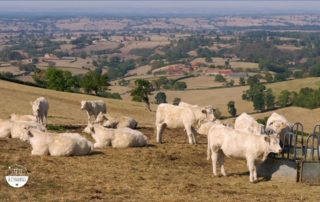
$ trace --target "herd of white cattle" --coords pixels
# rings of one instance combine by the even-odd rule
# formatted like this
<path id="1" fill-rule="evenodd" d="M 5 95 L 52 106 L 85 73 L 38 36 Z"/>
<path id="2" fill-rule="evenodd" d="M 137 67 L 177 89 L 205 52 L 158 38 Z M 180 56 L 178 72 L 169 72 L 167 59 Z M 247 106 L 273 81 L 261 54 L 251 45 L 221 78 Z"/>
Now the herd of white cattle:
<path id="1" fill-rule="evenodd" d="M 212 159 L 213 174 L 217 175 L 216 167 L 219 162 L 222 176 L 226 175 L 224 167 L 224 157 L 246 159 L 248 168 L 250 172 L 250 182 L 257 181 L 256 163 L 264 161 L 267 157 L 269 153 L 278 153 L 281 151 L 280 142 L 287 131 L 290 130 L 291 124 L 281 115 L 274 113 L 269 117 L 266 126 L 260 124 L 250 115 L 243 113 L 235 119 L 234 127 L 227 125 L 216 119 L 214 115 L 215 110 L 211 105 L 203 107 L 182 102 L 180 102 L 178 106 L 169 104 L 160 104 L 157 109 L 155 127 L 156 125 L 156 139 L 157 143 L 162 143 L 162 135 L 165 128 L 184 128 L 188 138 L 189 144 L 196 144 L 196 138 L 195 134 L 207 135 L 207 159 Z M 81 101 L 80 109 L 86 111 L 88 118 L 88 124 L 84 132 L 90 134 L 95 142 L 93 143 L 78 133 L 58 133 L 48 132 L 46 128 L 49 105 L 46 98 L 40 97 L 31 103 L 32 107 L 33 115 L 24 115 L 12 114 L 9 120 L 0 120 L 0 138 L 17 138 L 23 141 L 29 142 L 32 148 L 31 155 L 72 156 L 83 155 L 87 155 L 97 148 L 104 148 L 110 146 L 114 148 L 141 147 L 148 145 L 148 138 L 141 132 L 136 130 L 138 123 L 134 118 L 126 116 L 113 117 L 108 114 L 106 105 L 102 100 L 88 101 Z M 265 134 L 265 131 L 272 131 L 272 135 Z"/>

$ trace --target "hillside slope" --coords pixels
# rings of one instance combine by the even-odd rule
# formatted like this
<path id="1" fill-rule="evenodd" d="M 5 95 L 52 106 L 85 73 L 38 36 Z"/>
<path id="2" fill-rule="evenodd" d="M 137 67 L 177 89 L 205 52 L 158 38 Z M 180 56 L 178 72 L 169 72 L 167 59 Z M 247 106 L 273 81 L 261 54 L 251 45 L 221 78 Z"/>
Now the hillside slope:
<path id="1" fill-rule="evenodd" d="M 153 125 L 154 112 L 148 112 L 144 107 L 142 103 L 110 99 L 87 95 L 55 91 L 22 85 L 6 81 L 0 80 L 0 118 L 4 119 L 9 117 L 11 113 L 26 114 L 32 113 L 30 103 L 38 97 L 43 96 L 47 98 L 50 106 L 48 122 L 52 124 L 86 124 L 86 113 L 80 110 L 80 100 L 93 100 L 100 99 L 105 101 L 107 105 L 107 110 L 113 115 L 126 115 L 131 116 L 137 119 L 140 125 L 148 126 Z"/>

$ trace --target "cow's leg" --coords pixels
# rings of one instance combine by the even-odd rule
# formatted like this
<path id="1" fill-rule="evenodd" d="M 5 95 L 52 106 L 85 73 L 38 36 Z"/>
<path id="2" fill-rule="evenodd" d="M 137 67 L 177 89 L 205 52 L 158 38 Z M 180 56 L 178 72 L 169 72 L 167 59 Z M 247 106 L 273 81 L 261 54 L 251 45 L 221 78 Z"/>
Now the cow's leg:
<path id="1" fill-rule="evenodd" d="M 223 150 L 219 150 L 218 158 L 218 162 L 219 162 L 221 169 L 220 167 L 221 171 L 221 174 L 224 176 L 226 176 L 226 174 L 224 166 L 224 157 L 225 157 L 223 152 L 221 151 Z"/>
<path id="2" fill-rule="evenodd" d="M 161 145 L 162 141 L 162 135 L 164 130 L 166 126 L 166 124 L 164 123 L 159 123 L 161 124 L 157 124 L 156 127 L 157 132 L 156 136 L 156 140 L 158 144 L 159 142 Z"/>
<path id="3" fill-rule="evenodd" d="M 258 180 L 257 175 L 256 166 L 254 161 L 253 168 L 253 180 L 256 182 Z"/>
<path id="4" fill-rule="evenodd" d="M 218 152 L 212 148 L 211 147 L 211 152 L 212 166 L 213 175 L 216 176 L 217 176 L 216 168 L 218 157 Z"/>
<path id="5" fill-rule="evenodd" d="M 255 181 L 254 176 L 255 169 L 254 160 L 253 158 L 247 158 L 247 165 L 250 173 L 250 177 L 249 178 L 250 182 L 254 182 Z"/>
<path id="6" fill-rule="evenodd" d="M 192 126 L 185 126 L 185 128 L 188 138 L 189 144 L 196 144 L 194 135 L 192 131 Z"/>
<path id="7" fill-rule="evenodd" d="M 197 131 L 192 127 L 191 126 L 192 132 L 193 136 L 192 134 L 193 143 L 196 144 L 196 140 L 195 136 L 197 133 Z"/>

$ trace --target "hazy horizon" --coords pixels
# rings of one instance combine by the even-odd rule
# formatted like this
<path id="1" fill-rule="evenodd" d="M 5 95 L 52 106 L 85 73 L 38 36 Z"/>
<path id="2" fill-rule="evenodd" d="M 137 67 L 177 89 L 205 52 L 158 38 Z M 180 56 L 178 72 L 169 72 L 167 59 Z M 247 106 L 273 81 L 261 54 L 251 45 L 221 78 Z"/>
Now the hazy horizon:
<path id="1" fill-rule="evenodd" d="M 169 1 L 160 0 L 152 1 L 84 1 L 75 1 L 71 0 L 67 1 L 54 0 L 48 1 L 41 1 L 0 1 L 0 12 L 2 15 L 9 14 L 44 15 L 66 14 L 67 15 L 88 15 L 92 14 L 124 16 L 129 15 L 143 15 L 141 16 L 149 15 L 153 16 L 162 15 L 240 15 L 248 14 L 253 15 L 261 14 L 263 15 L 270 14 L 303 14 L 307 13 L 314 14 L 320 13 L 320 1 L 258 1 L 250 0 L 244 1 L 238 0 L 216 1 L 185 1 L 187 0 Z"/>

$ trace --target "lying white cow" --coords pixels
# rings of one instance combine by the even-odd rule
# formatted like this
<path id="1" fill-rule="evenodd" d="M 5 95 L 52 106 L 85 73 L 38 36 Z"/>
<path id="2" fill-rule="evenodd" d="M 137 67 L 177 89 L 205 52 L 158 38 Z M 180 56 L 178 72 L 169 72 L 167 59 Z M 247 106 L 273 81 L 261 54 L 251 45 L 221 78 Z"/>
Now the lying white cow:
<path id="1" fill-rule="evenodd" d="M 214 115 L 215 109 L 210 105 L 203 107 L 201 107 L 197 105 L 192 105 L 184 102 L 180 102 L 178 106 L 182 107 L 186 107 L 191 109 L 193 112 L 197 121 L 197 126 L 200 127 L 200 126 L 204 120 L 210 121 L 214 121 L 215 120 L 215 116 Z M 206 111 L 206 113 L 203 113 L 203 109 L 207 110 Z"/>
<path id="2" fill-rule="evenodd" d="M 275 153 L 279 153 L 281 150 L 279 136 L 275 135 L 261 135 L 249 134 L 242 131 L 238 131 L 231 128 L 226 127 L 222 128 L 216 128 L 214 127 L 210 129 L 208 136 L 208 142 L 207 159 L 209 160 L 211 155 L 213 169 L 213 173 L 216 177 L 217 174 L 216 169 L 216 165 L 218 161 L 221 167 L 221 174 L 226 177 L 226 173 L 224 167 L 224 156 L 235 158 L 239 158 L 246 159 L 248 168 L 250 172 L 250 182 L 253 182 L 257 180 L 256 165 L 257 161 L 264 161 L 271 152 Z"/>
<path id="3" fill-rule="evenodd" d="M 94 138 L 95 142 L 94 147 L 97 148 L 104 148 L 108 146 L 112 146 L 114 148 L 140 147 L 147 146 L 148 144 L 148 138 L 140 132 L 139 131 L 128 128 L 120 128 L 116 129 L 106 128 L 100 125 L 96 124 L 90 127 L 92 137 Z"/>
<path id="4" fill-rule="evenodd" d="M 101 100 L 90 101 L 86 100 L 88 101 L 81 101 L 81 109 L 86 111 L 87 112 L 88 120 L 88 125 L 96 120 L 99 114 L 100 113 L 104 113 L 104 115 L 107 111 L 106 104 Z"/>
<path id="5" fill-rule="evenodd" d="M 63 156 L 77 156 L 86 155 L 90 154 L 93 150 L 93 144 L 85 138 L 80 135 L 81 134 L 75 133 L 56 133 L 58 134 L 53 133 L 41 132 L 37 130 L 31 129 L 28 133 L 30 143 L 32 147 L 31 155 L 40 155 Z"/>
<path id="6" fill-rule="evenodd" d="M 266 131 L 269 132 L 273 132 L 280 135 L 280 140 L 283 141 L 284 136 L 286 132 L 289 132 L 292 126 L 292 125 L 284 116 L 280 115 L 275 112 L 268 118 L 266 126 Z M 286 137 L 286 141 L 288 141 L 288 137 Z"/>
<path id="7" fill-rule="evenodd" d="M 18 121 L 13 121 L 13 122 L 10 133 L 11 133 L 11 138 L 17 138 L 23 141 L 27 141 L 29 139 L 28 132 L 28 131 L 32 129 L 36 129 L 40 131 L 45 132 L 46 130 L 46 128 L 40 124 L 36 122 Z"/>
<path id="8" fill-rule="evenodd" d="M 100 124 L 105 127 L 110 128 L 118 128 L 127 127 L 133 129 L 135 129 L 137 126 L 138 122 L 131 117 L 125 116 L 121 116 L 113 117 L 104 113 L 99 113 L 99 114 L 94 123 L 96 123 Z"/>
<path id="9" fill-rule="evenodd" d="M 201 112 L 204 115 L 200 117 L 202 118 L 198 120 L 194 113 L 189 107 L 185 107 L 177 106 L 169 104 L 160 104 L 157 109 L 156 116 L 156 124 L 155 122 L 157 132 L 156 139 L 157 143 L 162 143 L 162 135 L 163 131 L 166 127 L 171 128 L 184 128 L 187 134 L 188 138 L 189 144 L 196 144 L 196 140 L 195 138 L 193 125 L 198 124 L 196 123 L 207 121 L 212 121 L 212 117 L 208 114 L 210 114 L 212 109 L 202 108 Z"/>
<path id="10" fill-rule="evenodd" d="M 47 125 L 47 118 L 48 114 L 49 106 L 47 99 L 43 97 L 40 97 L 35 100 L 35 101 L 31 103 L 33 112 L 33 114 L 36 118 L 36 121 L 41 124 L 45 126 Z"/>
<path id="11" fill-rule="evenodd" d="M 0 123 L 0 138 L 10 138 L 11 136 L 11 130 L 13 123 L 13 121 L 9 120 L 1 120 Z"/>
<path id="12" fill-rule="evenodd" d="M 241 115 L 236 118 L 234 127 L 237 131 L 238 130 L 249 133 L 250 134 L 261 134 L 264 128 L 264 126 L 263 125 L 258 123 L 254 118 L 246 113 L 242 113 Z"/>
<path id="13" fill-rule="evenodd" d="M 24 121 L 37 122 L 37 117 L 32 115 L 21 115 L 13 113 L 12 115 L 11 113 L 10 119 L 13 121 Z"/>

